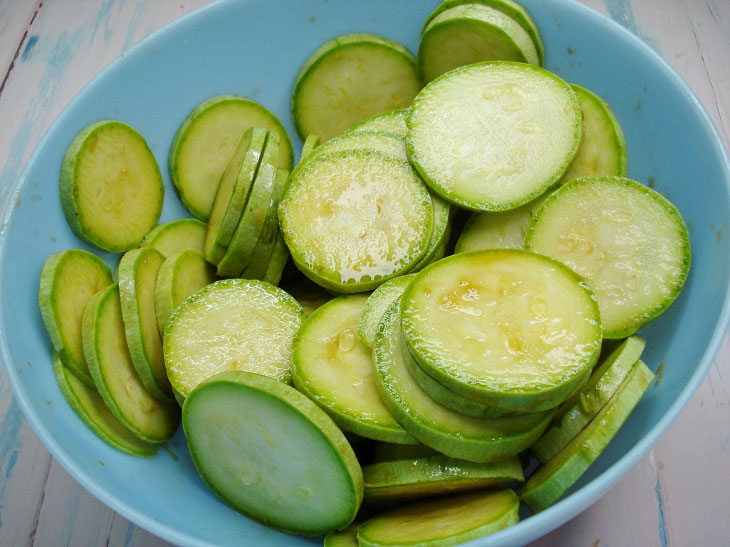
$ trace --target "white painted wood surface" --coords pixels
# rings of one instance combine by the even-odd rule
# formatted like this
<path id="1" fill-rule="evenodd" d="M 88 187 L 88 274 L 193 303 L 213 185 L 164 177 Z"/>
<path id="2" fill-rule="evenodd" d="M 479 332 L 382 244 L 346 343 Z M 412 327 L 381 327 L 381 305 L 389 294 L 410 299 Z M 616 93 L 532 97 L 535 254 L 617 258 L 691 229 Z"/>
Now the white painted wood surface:
<path id="1" fill-rule="evenodd" d="M 43 0 L 0 0 L 0 104 L 0 205 L 3 209 L 26 161 L 53 120 L 74 95 L 109 62 L 153 30 L 208 2 L 204 0 Z M 658 445 L 612 491 L 578 517 L 534 544 L 539 546 L 660 545 L 728 545 L 730 541 L 730 341 L 726 336 L 718 357 L 695 396 Z M 0 370 L 0 546 L 111 545 L 155 546 L 168 544 L 122 518 L 96 500 L 69 477 L 40 444 L 13 401 L 10 387 Z M 730 0 L 580 0 L 587 5 L 613 18 L 653 46 L 686 80 L 709 113 L 727 144 L 730 140 Z"/>

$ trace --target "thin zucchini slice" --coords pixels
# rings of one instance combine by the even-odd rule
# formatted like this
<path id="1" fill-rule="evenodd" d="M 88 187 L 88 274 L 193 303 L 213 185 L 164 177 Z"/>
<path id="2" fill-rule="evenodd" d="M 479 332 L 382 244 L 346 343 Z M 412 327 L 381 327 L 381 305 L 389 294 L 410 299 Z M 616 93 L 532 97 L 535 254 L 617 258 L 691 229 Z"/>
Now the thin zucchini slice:
<path id="1" fill-rule="evenodd" d="M 438 452 L 423 444 L 407 445 L 388 443 L 377 443 L 373 451 L 373 461 L 376 463 L 385 461 L 402 460 L 416 459 L 424 457 L 438 455 Z"/>
<path id="2" fill-rule="evenodd" d="M 142 136 L 131 127 L 121 122 L 105 120 L 90 125 L 79 133 L 67 150 L 62 163 L 60 179 L 60 198 L 63 211 L 72 230 L 79 238 L 102 249 L 113 252 L 121 252 L 137 247 L 148 232 L 159 222 L 164 196 L 164 185 L 159 168 L 153 155 Z"/>
<path id="3" fill-rule="evenodd" d="M 502 460 L 515 455 L 524 450 L 538 438 L 549 424 L 554 410 L 494 419 L 480 419 L 457 413 L 433 401 L 418 385 L 409 374 L 406 360 L 412 358 L 405 341 L 401 327 L 400 312 L 400 303 L 396 300 L 386 312 L 379 326 L 373 351 L 377 374 L 376 381 L 385 405 L 404 428 L 422 443 L 448 456 L 476 462 L 489 462 Z"/>
<path id="4" fill-rule="evenodd" d="M 46 261 L 41 272 L 39 288 L 39 305 L 42 318 L 48 332 L 53 349 L 58 353 L 64 365 L 80 380 L 88 387 L 93 388 L 94 386 L 83 351 L 82 336 L 82 318 L 85 307 L 89 300 L 102 289 L 113 283 L 111 272 L 108 266 L 96 255 L 82 250 L 73 249 L 51 255 Z"/>
<path id="5" fill-rule="evenodd" d="M 128 349 L 123 321 L 119 287 L 116 283 L 101 291 L 90 300 L 85 309 L 82 328 L 84 352 L 90 371 L 99 394 L 113 415 L 136 436 L 145 441 L 155 443 L 161 443 L 173 436 L 179 422 L 180 410 L 177 405 L 160 402 L 147 391 L 136 370 Z"/>
<path id="6" fill-rule="evenodd" d="M 420 260 L 412 267 L 411 272 L 417 272 L 426 266 L 440 259 L 445 255 L 446 247 L 450 235 L 451 221 L 451 205 L 433 193 L 432 198 L 434 214 L 434 224 L 429 244 L 426 251 Z"/>
<path id="7" fill-rule="evenodd" d="M 302 139 L 311 134 L 319 135 L 325 142 L 356 123 L 382 113 L 409 106 L 421 87 L 415 60 L 410 52 L 398 43 L 370 34 L 350 34 L 331 39 L 318 48 L 303 64 L 296 77 L 292 99 L 292 115 L 297 131 Z"/>
<path id="8" fill-rule="evenodd" d="M 576 438 L 533 474 L 523 488 L 520 494 L 523 501 L 535 514 L 551 505 L 569 489 L 598 457 L 618 431 L 638 403 L 655 376 L 642 361 L 638 361 L 619 389 Z"/>
<path id="9" fill-rule="evenodd" d="M 367 299 L 367 301 L 361 312 L 358 324 L 358 334 L 362 342 L 368 347 L 372 348 L 379 322 L 385 312 L 395 300 L 398 300 L 405 290 L 408 284 L 415 276 L 413 273 L 408 275 L 400 276 L 387 281 L 377 288 Z"/>
<path id="10" fill-rule="evenodd" d="M 432 500 L 394 509 L 381 514 L 365 522 L 359 527 L 357 536 L 358 544 L 362 547 L 416 546 L 443 547 L 456 545 L 497 532 L 518 522 L 519 499 L 511 489 L 497 491 L 472 493 Z"/>
<path id="11" fill-rule="evenodd" d="M 295 338 L 292 362 L 292 374 L 295 386 L 326 411 L 342 429 L 366 438 L 387 442 L 405 444 L 416 443 L 415 439 L 402 428 L 384 405 L 376 388 L 371 351 L 358 339 L 357 327 L 360 314 L 368 299 L 367 295 L 350 295 L 337 298 L 322 306 L 306 319 Z"/>
<path id="12" fill-rule="evenodd" d="M 406 137 L 406 120 L 409 112 L 407 108 L 403 108 L 380 114 L 351 126 L 346 133 L 365 131 L 384 131 Z"/>
<path id="13" fill-rule="evenodd" d="M 483 211 L 499 211 L 513 209 L 536 198 L 559 181 L 576 154 L 582 133 L 580 103 L 569 85 L 547 70 L 529 64 L 500 61 L 488 61 L 455 69 L 428 84 L 414 99 L 407 122 L 407 142 L 409 158 L 431 189 L 445 199 L 467 209 Z"/>
<path id="14" fill-rule="evenodd" d="M 343 530 L 329 533 L 323 540 L 323 547 L 358 547 L 357 536 L 357 531 L 360 523 L 354 523 Z"/>
<path id="15" fill-rule="evenodd" d="M 561 261 L 585 278 L 597 297 L 605 338 L 624 338 L 663 313 L 680 293 L 689 270 L 691 258 L 689 234 L 677 208 L 658 193 L 633 180 L 619 177 L 585 177 L 568 182 L 550 196 L 532 218 L 526 238 L 526 248 Z"/>
<path id="16" fill-rule="evenodd" d="M 321 140 L 319 136 L 315 135 L 308 135 L 303 145 L 301 153 L 300 162 L 307 158 L 310 154 L 320 144 Z"/>
<path id="17" fill-rule="evenodd" d="M 148 233 L 140 245 L 154 248 L 167 258 L 176 255 L 185 250 L 192 249 L 200 252 L 204 252 L 204 245 L 207 225 L 199 220 L 190 218 L 176 220 L 158 226 Z"/>
<path id="18" fill-rule="evenodd" d="M 540 60 L 536 47 L 529 34 L 513 19 L 499 10 L 480 4 L 462 4 L 443 11 L 431 20 L 422 33 L 418 53 L 418 60 L 421 77 L 424 82 L 429 82 L 448 71 L 458 67 L 483 61 L 496 60 L 513 61 L 540 65 Z"/>
<path id="19" fill-rule="evenodd" d="M 383 131 L 364 131 L 347 132 L 328 141 L 318 147 L 309 157 L 314 157 L 325 154 L 346 150 L 370 149 L 379 151 L 391 157 L 404 161 L 409 161 L 406 150 L 405 137 L 396 134 Z"/>
<path id="20" fill-rule="evenodd" d="M 230 370 L 244 370 L 272 377 L 285 383 L 292 381 L 290 367 L 293 339 L 303 320 L 303 313 L 298 303 L 284 291 L 267 283 L 256 280 L 229 279 L 218 281 L 198 291 L 176 309 L 165 328 L 164 341 L 165 363 L 172 387 L 183 397 L 187 397 L 195 386 L 219 372 Z"/>
<path id="21" fill-rule="evenodd" d="M 291 169 L 293 162 L 293 149 L 288 134 L 276 116 L 261 105 L 247 98 L 231 95 L 221 95 L 205 100 L 194 109 L 178 130 L 171 145 L 168 162 L 171 179 L 184 205 L 195 216 L 205 221 L 209 218 L 220 179 L 227 167 L 244 132 L 251 127 L 261 127 L 279 135 L 281 141 L 279 164 L 280 168 Z"/>
<path id="22" fill-rule="evenodd" d="M 627 339 L 596 367 L 587 383 L 558 409 L 554 422 L 541 438 L 530 448 L 543 464 L 551 459 L 574 439 L 615 393 L 638 361 L 645 346 L 645 340 L 637 335 Z"/>
<path id="23" fill-rule="evenodd" d="M 186 400 L 183 409 L 183 424 L 192 459 L 200 475 L 216 494 L 240 512 L 273 528 L 297 534 L 315 535 L 346 527 L 352 522 L 360 506 L 363 494 L 362 473 L 354 453 L 343 434 L 326 414 L 305 396 L 294 389 L 268 377 L 241 371 L 226 371 L 212 378 L 195 389 Z"/>
<path id="24" fill-rule="evenodd" d="M 402 298 L 403 327 L 409 347 L 420 367 L 441 384 L 466 397 L 475 399 L 494 407 L 515 412 L 533 412 L 558 406 L 586 381 L 600 353 L 602 334 L 598 306 L 592 292 L 579 276 L 557 261 L 527 251 L 502 249 L 458 254 L 444 259 L 424 270 L 410 283 Z"/>
<path id="25" fill-rule="evenodd" d="M 281 233 L 279 233 L 276 240 L 264 275 L 262 280 L 275 286 L 278 286 L 286 265 L 289 260 L 290 254 L 289 250 Z"/>
<path id="26" fill-rule="evenodd" d="M 298 268 L 312 280 L 330 290 L 346 293 L 372 290 L 383 282 L 408 270 L 426 251 L 432 230 L 433 208 L 431 197 L 421 180 L 407 163 L 370 150 L 353 150 L 334 153 L 310 159 L 294 171 L 278 211 L 282 234 Z"/>

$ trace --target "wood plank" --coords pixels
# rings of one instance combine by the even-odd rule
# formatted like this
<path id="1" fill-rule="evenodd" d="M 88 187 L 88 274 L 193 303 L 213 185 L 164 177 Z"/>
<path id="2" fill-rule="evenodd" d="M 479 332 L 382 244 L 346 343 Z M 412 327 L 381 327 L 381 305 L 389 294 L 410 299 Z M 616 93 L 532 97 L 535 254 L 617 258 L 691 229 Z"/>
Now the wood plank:
<path id="1" fill-rule="evenodd" d="M 22 56 L 24 53 L 23 49 L 26 45 L 27 32 L 40 5 L 40 0 L 19 2 L 11 0 L 0 0 L 0 94 L 12 64 L 16 56 Z"/>

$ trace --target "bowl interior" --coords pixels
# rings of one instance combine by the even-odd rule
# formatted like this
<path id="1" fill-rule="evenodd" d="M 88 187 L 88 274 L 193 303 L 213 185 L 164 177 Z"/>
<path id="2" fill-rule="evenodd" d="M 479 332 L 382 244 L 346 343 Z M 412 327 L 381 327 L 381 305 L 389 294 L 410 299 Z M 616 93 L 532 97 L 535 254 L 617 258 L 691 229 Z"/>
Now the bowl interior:
<path id="1" fill-rule="evenodd" d="M 415 53 L 422 23 L 437 0 L 299 1 L 240 0 L 215 4 L 179 21 L 140 44 L 97 77 L 61 115 L 31 158 L 5 222 L 0 262 L 3 357 L 16 397 L 41 439 L 65 468 L 98 498 L 137 523 L 175 543 L 273 545 L 314 542 L 310 539 L 283 535 L 244 518 L 216 498 L 194 472 L 181 431 L 154 460 L 134 459 L 110 448 L 92 434 L 73 413 L 57 387 L 51 368 L 50 346 L 37 306 L 38 275 L 47 255 L 69 248 L 89 248 L 73 236 L 60 209 L 57 178 L 64 151 L 79 130 L 98 119 L 119 119 L 134 126 L 146 138 L 163 171 L 167 192 L 161 221 L 188 216 L 171 187 L 165 168 L 168 148 L 177 127 L 195 105 L 209 96 L 226 93 L 242 94 L 259 101 L 278 115 L 299 148 L 289 113 L 289 100 L 294 74 L 310 52 L 331 36 L 353 32 L 372 32 L 399 41 Z M 563 501 L 545 512 L 478 543 L 522 544 L 551 530 L 586 507 L 623 474 L 655 442 L 698 385 L 719 342 L 727 313 L 724 309 L 728 284 L 729 172 L 725 153 L 706 115 L 683 83 L 648 47 L 621 28 L 579 4 L 567 1 L 523 0 L 545 38 L 547 67 L 567 80 L 587 87 L 609 101 L 623 128 L 629 148 L 629 176 L 653 187 L 677 205 L 689 227 L 694 260 L 684 291 L 666 314 L 642 330 L 648 342 L 644 360 L 661 374 L 617 437 Z M 118 255 L 101 254 L 112 267 Z"/>

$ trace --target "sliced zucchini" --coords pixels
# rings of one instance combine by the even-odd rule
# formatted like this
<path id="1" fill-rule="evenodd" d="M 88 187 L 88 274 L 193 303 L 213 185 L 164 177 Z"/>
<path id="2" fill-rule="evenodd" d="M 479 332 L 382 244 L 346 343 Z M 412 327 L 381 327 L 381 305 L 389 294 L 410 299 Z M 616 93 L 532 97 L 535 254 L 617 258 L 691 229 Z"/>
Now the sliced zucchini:
<path id="1" fill-rule="evenodd" d="M 305 320 L 295 338 L 292 362 L 292 374 L 295 386 L 327 412 L 342 429 L 366 438 L 387 442 L 405 444 L 416 443 L 415 439 L 402 428 L 384 405 L 376 388 L 371 351 L 358 339 L 357 330 L 359 316 L 368 299 L 367 295 L 348 295 L 332 300 L 318 309 Z"/>
<path id="2" fill-rule="evenodd" d="M 73 249 L 51 255 L 46 261 L 41 272 L 39 288 L 39 305 L 42 318 L 49 335 L 53 349 L 59 354 L 64 365 L 89 388 L 95 387 L 84 356 L 82 340 L 82 318 L 85 306 L 92 297 L 102 289 L 114 283 L 109 267 L 94 254 L 81 250 Z"/>
<path id="3" fill-rule="evenodd" d="M 326 414 L 305 396 L 294 389 L 268 377 L 241 371 L 226 371 L 212 378 L 195 389 L 186 400 L 183 409 L 183 424 L 192 459 L 200 475 L 217 494 L 237 510 L 273 528 L 297 534 L 316 535 L 343 528 L 350 524 L 358 511 L 363 495 L 362 473 L 354 453 L 343 434 Z"/>
<path id="4" fill-rule="evenodd" d="M 84 311 L 82 328 L 84 353 L 97 389 L 112 414 L 135 435 L 146 442 L 161 443 L 173 436 L 179 422 L 180 410 L 177 405 L 160 402 L 147 391 L 136 370 L 127 345 L 118 285 L 114 284 L 101 291 L 90 300 Z"/>
<path id="5" fill-rule="evenodd" d="M 370 34 L 350 34 L 331 39 L 318 48 L 303 64 L 296 77 L 292 99 L 292 115 L 297 131 L 302 139 L 311 134 L 318 135 L 325 141 L 341 133 L 355 123 L 379 114 L 408 106 L 421 87 L 415 60 L 410 52 L 398 43 Z"/>
<path id="6" fill-rule="evenodd" d="M 301 153 L 300 162 L 307 158 L 312 151 L 320 144 L 321 140 L 319 136 L 315 135 L 308 135 L 303 145 Z"/>
<path id="7" fill-rule="evenodd" d="M 431 189 L 445 199 L 464 208 L 483 211 L 499 211 L 513 209 L 538 197 L 559 180 L 575 156 L 580 141 L 582 129 L 579 101 L 570 86 L 550 72 L 539 67 L 522 63 L 491 61 L 457 68 L 430 83 L 414 99 L 407 122 L 407 142 L 409 158 Z"/>
<path id="8" fill-rule="evenodd" d="M 206 224 L 196 219 L 179 219 L 165 224 L 159 225 L 146 235 L 141 245 L 154 248 L 167 258 L 189 249 L 204 252 L 204 245 L 207 226 Z"/>
<path id="9" fill-rule="evenodd" d="M 360 523 L 355 523 L 342 530 L 329 533 L 323 540 L 323 547 L 358 547 L 357 536 L 357 531 Z"/>
<path id="10" fill-rule="evenodd" d="M 380 114 L 351 126 L 346 132 L 375 131 L 383 131 L 399 135 L 405 137 L 406 133 L 406 120 L 409 112 L 407 108 L 403 108 Z"/>
<path id="11" fill-rule="evenodd" d="M 293 149 L 288 134 L 278 119 L 263 106 L 247 98 L 231 95 L 221 95 L 205 100 L 194 109 L 178 130 L 171 145 L 168 161 L 171 179 L 183 203 L 192 214 L 202 220 L 209 218 L 220 179 L 231 159 L 243 133 L 251 127 L 261 127 L 279 135 L 281 141 L 279 164 L 281 168 L 290 169 L 293 164 Z"/>
<path id="12" fill-rule="evenodd" d="M 374 341 L 378 325 L 382 317 L 385 312 L 395 300 L 399 299 L 405 290 L 408 284 L 415 276 L 415 274 L 410 274 L 391 279 L 379 286 L 367 299 L 367 301 L 361 312 L 358 324 L 358 334 L 362 342 L 368 347 L 372 348 Z"/>
<path id="13" fill-rule="evenodd" d="M 376 443 L 373 453 L 373 461 L 376 463 L 386 461 L 415 459 L 429 456 L 438 455 L 436 451 L 423 444 L 416 444 L 406 445 L 390 443 L 382 443 Z"/>
<path id="14" fill-rule="evenodd" d="M 390 510 L 371 519 L 360 525 L 357 536 L 358 543 L 361 547 L 416 546 L 443 547 L 459 544 L 497 532 L 518 522 L 519 499 L 511 489 L 497 491 L 472 493 L 432 500 Z"/>
<path id="15" fill-rule="evenodd" d="M 373 289 L 383 282 L 408 270 L 426 251 L 432 230 L 433 206 L 429 193 L 410 165 L 372 150 L 350 150 L 311 158 L 294 171 L 279 208 L 279 216 L 282 234 L 297 266 L 303 273 L 325 288 L 338 292 L 360 292 Z"/>
<path id="16" fill-rule="evenodd" d="M 526 238 L 526 248 L 551 257 L 564 263 L 583 277 L 595 292 L 606 338 L 624 338 L 663 313 L 681 291 L 689 269 L 691 258 L 689 235 L 679 211 L 661 195 L 633 180 L 620 177 L 587 177 L 572 180 L 552 194 L 532 218 Z"/>
<path id="17" fill-rule="evenodd" d="M 540 467 L 530 478 L 521 491 L 521 498 L 534 514 L 551 505 L 570 488 L 600 455 L 628 417 L 643 395 L 655 376 L 642 361 L 638 361 L 620 387 L 600 411 L 571 443 L 565 447 L 547 463 Z"/>
<path id="18" fill-rule="evenodd" d="M 105 120 L 90 125 L 79 133 L 67 150 L 62 163 L 60 179 L 60 198 L 63 211 L 72 230 L 79 238 L 106 251 L 121 252 L 137 247 L 148 232 L 158 223 L 164 198 L 164 185 L 159 168 L 153 155 L 142 136 L 131 127 L 121 122 Z"/>
<path id="19" fill-rule="evenodd" d="M 411 272 L 417 272 L 426 266 L 444 257 L 450 234 L 451 222 L 451 205 L 433 193 L 432 198 L 434 214 L 434 224 L 429 244 L 426 251 L 420 260 L 412 267 Z"/>
<path id="20" fill-rule="evenodd" d="M 281 233 L 279 233 L 276 240 L 264 275 L 262 280 L 275 286 L 278 286 L 286 265 L 289 260 L 290 254 L 289 250 Z"/>
<path id="21" fill-rule="evenodd" d="M 181 304 L 172 315 L 165 329 L 164 340 L 165 363 L 172 387 L 183 397 L 187 397 L 194 387 L 217 373 L 228 370 L 244 370 L 272 377 L 285 383 L 292 381 L 290 367 L 293 339 L 303 319 L 303 313 L 298 303 L 284 291 L 267 283 L 256 280 L 228 279 L 218 281 L 200 290 Z"/>
<path id="22" fill-rule="evenodd" d="M 320 155 L 346 150 L 370 149 L 379 151 L 391 157 L 405 161 L 409 161 L 406 150 L 405 137 L 396 134 L 383 131 L 363 130 L 354 132 L 347 132 L 330 140 L 319 146 L 309 157 L 316 157 Z"/>

